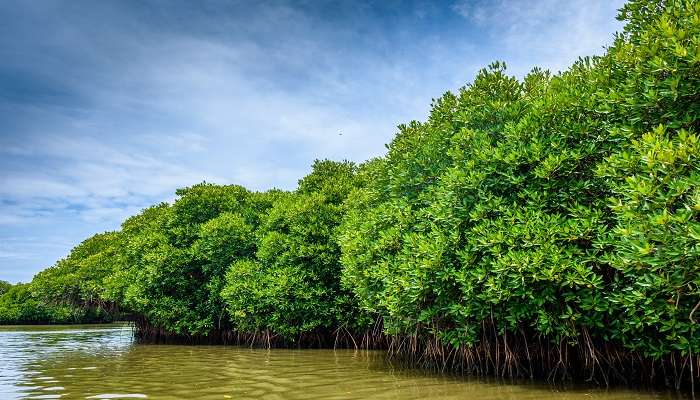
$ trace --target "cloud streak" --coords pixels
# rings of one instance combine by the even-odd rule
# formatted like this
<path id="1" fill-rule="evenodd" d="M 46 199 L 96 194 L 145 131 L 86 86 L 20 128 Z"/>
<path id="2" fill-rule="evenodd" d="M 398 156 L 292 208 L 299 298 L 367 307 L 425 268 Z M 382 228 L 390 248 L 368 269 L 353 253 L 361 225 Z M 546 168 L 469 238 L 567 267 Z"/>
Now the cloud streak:
<path id="1" fill-rule="evenodd" d="M 512 72 L 521 77 L 534 65 L 555 69 L 564 68 L 578 56 L 600 51 L 602 45 L 611 43 L 616 6 L 606 2 L 555 2 L 544 0 L 529 3 L 500 1 L 492 2 L 421 3 L 363 2 L 260 3 L 170 2 L 155 6 L 140 2 L 0 2 L 0 115 L 0 167 L 0 244 L 0 279 L 24 280 L 66 254 L 71 246 L 93 233 L 117 228 L 123 218 L 153 203 L 172 199 L 174 189 L 204 181 L 241 184 L 254 190 L 294 187 L 315 158 L 349 159 L 358 162 L 383 153 L 399 123 L 426 117 L 431 99 L 468 82 L 480 68 L 497 59 L 507 61 Z"/>
<path id="2" fill-rule="evenodd" d="M 504 0 L 484 1 L 463 0 L 453 4 L 453 9 L 466 20 L 484 30 L 489 39 L 501 46 L 503 57 L 508 61 L 513 61 L 511 71 L 520 76 L 524 75 L 534 66 L 544 66 L 555 72 L 565 69 L 581 56 L 602 54 L 604 46 L 611 44 L 611 33 L 622 29 L 622 24 L 613 18 L 624 3 L 624 0 L 602 1 L 574 0 L 536 0 L 525 2 Z"/>

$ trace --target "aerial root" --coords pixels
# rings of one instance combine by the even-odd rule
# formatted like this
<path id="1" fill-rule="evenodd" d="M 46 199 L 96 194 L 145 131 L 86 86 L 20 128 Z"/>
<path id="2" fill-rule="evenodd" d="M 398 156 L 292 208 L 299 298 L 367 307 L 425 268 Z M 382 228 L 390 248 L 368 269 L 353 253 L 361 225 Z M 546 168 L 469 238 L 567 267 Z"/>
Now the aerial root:
<path id="1" fill-rule="evenodd" d="M 473 344 L 451 345 L 435 335 L 428 334 L 431 330 L 424 327 L 406 335 L 384 335 L 382 320 L 377 320 L 372 328 L 363 332 L 354 332 L 344 326 L 328 331 L 316 331 L 298 335 L 293 341 L 267 330 L 245 332 L 230 330 L 215 331 L 207 335 L 177 335 L 147 323 L 144 318 L 137 318 L 134 322 L 134 334 L 137 341 L 150 343 L 225 344 L 264 348 L 288 347 L 307 348 L 349 348 L 357 350 L 386 349 L 388 358 L 409 366 L 421 367 L 443 373 L 457 373 L 481 376 L 489 375 L 504 379 L 544 379 L 554 382 L 569 380 L 587 381 L 608 386 L 616 384 L 638 384 L 660 386 L 671 386 L 678 390 L 687 390 L 694 394 L 695 379 L 700 377 L 700 357 L 696 354 L 673 353 L 663 358 L 653 359 L 609 342 L 594 339 L 590 332 L 584 329 L 577 337 L 554 341 L 549 338 L 534 334 L 524 327 L 511 331 L 498 332 L 491 320 L 482 322 L 480 340 Z"/>

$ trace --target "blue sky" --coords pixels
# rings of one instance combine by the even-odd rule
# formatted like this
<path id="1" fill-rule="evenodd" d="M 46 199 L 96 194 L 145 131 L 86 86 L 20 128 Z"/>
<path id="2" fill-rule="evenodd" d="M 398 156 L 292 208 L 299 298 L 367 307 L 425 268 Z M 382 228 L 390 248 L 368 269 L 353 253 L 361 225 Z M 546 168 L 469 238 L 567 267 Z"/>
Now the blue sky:
<path id="1" fill-rule="evenodd" d="M 564 69 L 580 56 L 602 53 L 621 25 L 614 17 L 622 2 L 601 0 L 517 0 L 421 2 L 401 1 L 208 2 L 172 1 L 6 1 L 0 3 L 0 280 L 28 281 L 35 273 L 65 256 L 73 246 L 94 233 L 117 229 L 124 218 L 153 203 L 173 200 L 175 189 L 203 181 L 243 185 L 251 189 L 293 188 L 316 158 L 347 159 L 359 162 L 383 154 L 399 123 L 425 119 L 431 100 L 472 80 L 477 70 L 496 60 L 505 60 L 512 74 L 521 77 L 535 65 L 555 71 Z"/>

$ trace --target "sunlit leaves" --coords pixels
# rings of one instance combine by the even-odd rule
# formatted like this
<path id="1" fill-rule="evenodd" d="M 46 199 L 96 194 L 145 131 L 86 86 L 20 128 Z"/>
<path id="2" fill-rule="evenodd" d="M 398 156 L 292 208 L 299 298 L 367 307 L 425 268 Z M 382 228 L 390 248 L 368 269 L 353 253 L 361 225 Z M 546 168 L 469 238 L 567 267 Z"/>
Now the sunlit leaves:
<path id="1" fill-rule="evenodd" d="M 350 197 L 341 241 L 345 284 L 356 292 L 362 306 L 381 315 L 390 333 L 427 332 L 455 345 L 476 343 L 475 329 L 486 318 L 501 331 L 525 328 L 557 340 L 575 341 L 583 328 L 600 338 L 614 338 L 625 345 L 656 357 L 675 350 L 698 352 L 700 340 L 689 315 L 700 299 L 697 264 L 700 161 L 696 135 L 700 110 L 700 75 L 696 53 L 700 47 L 700 7 L 696 1 L 630 1 L 619 14 L 628 25 L 603 57 L 582 58 L 568 70 L 556 76 L 536 69 L 521 82 L 509 76 L 501 62 L 479 72 L 474 82 L 433 102 L 432 113 L 426 122 L 402 125 L 383 162 L 374 167 L 375 181 Z"/>

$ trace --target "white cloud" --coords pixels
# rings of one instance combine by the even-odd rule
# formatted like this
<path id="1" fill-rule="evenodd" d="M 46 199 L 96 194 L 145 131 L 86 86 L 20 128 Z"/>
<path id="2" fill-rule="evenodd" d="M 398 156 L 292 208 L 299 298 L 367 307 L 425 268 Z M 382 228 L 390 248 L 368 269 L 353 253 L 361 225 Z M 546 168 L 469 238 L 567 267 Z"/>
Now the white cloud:
<path id="1" fill-rule="evenodd" d="M 5 199 L 6 203 L 0 203 L 0 225 L 19 225 L 67 213 L 91 223 L 101 223 L 113 227 L 130 214 L 152 203 L 171 195 L 176 188 L 198 183 L 204 180 L 225 184 L 229 180 L 203 172 L 198 172 L 189 165 L 160 160 L 157 154 L 141 153 L 130 153 L 85 137 L 76 137 L 65 134 L 41 136 L 29 143 L 13 147 L 13 152 L 29 156 L 38 163 L 33 167 L 0 175 L 0 199 Z M 185 137 L 175 137 L 171 142 L 165 135 L 161 147 L 175 155 Z M 190 139 L 197 141 L 195 136 L 189 135 Z"/>
<path id="2" fill-rule="evenodd" d="M 0 95 L 0 112 L 13 117 L 12 131 L 0 131 L 0 237 L 30 231 L 56 244 L 51 234 L 63 236 L 63 252 L 89 234 L 118 227 L 122 218 L 156 202 L 173 199 L 174 189 L 203 181 L 241 184 L 252 189 L 294 188 L 316 157 L 361 161 L 383 153 L 398 124 L 426 117 L 431 99 L 468 82 L 477 70 L 495 59 L 507 60 L 511 71 L 521 76 L 535 64 L 557 69 L 609 42 L 614 23 L 612 7 L 603 2 L 537 0 L 529 3 L 498 1 L 485 3 L 459 2 L 452 8 L 478 29 L 477 34 L 460 36 L 458 26 L 447 36 L 437 22 L 426 32 L 414 33 L 414 25 L 439 15 L 437 3 L 413 10 L 402 25 L 384 29 L 383 20 L 333 22 L 287 5 L 261 5 L 251 14 L 191 15 L 168 26 L 140 19 L 118 3 L 97 3 L 85 9 L 81 19 L 60 10 L 31 6 L 42 22 L 26 29 L 46 29 L 39 35 L 17 34 L 15 40 L 0 42 L 0 47 L 23 46 L 14 55 L 31 48 L 32 57 L 10 59 L 30 77 L 40 76 L 72 94 L 65 102 L 3 103 Z M 37 252 L 37 261 L 16 263 L 33 272 L 51 262 L 60 253 L 55 249 Z M 353 17 L 368 12 L 364 9 L 353 9 Z M 98 27 L 94 21 L 107 21 Z"/>
<path id="3" fill-rule="evenodd" d="M 509 62 L 510 71 L 521 77 L 535 66 L 542 66 L 555 72 L 565 69 L 581 56 L 601 54 L 604 46 L 612 43 L 613 32 L 622 28 L 622 24 L 613 18 L 619 8 L 624 4 L 624 0 L 535 0 L 529 1 L 507 0 L 481 1 L 461 0 L 453 4 L 453 10 L 487 34 L 497 45 L 501 44 L 500 57 Z"/>

